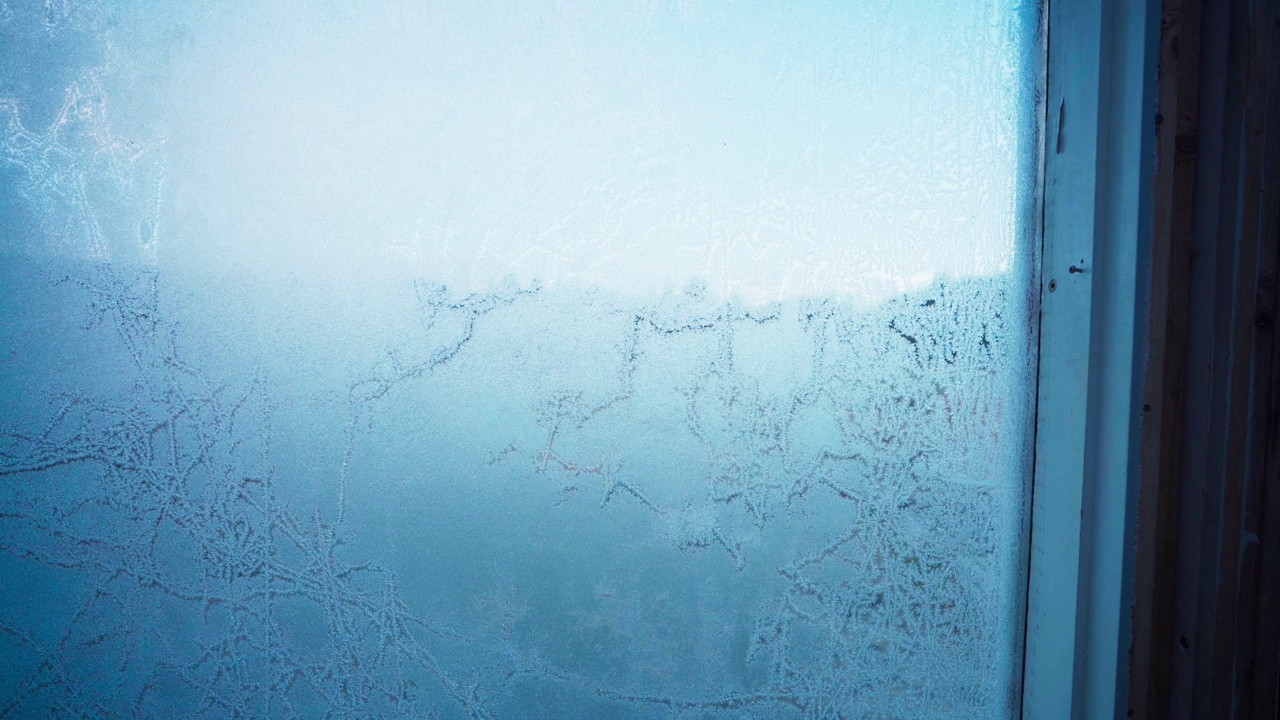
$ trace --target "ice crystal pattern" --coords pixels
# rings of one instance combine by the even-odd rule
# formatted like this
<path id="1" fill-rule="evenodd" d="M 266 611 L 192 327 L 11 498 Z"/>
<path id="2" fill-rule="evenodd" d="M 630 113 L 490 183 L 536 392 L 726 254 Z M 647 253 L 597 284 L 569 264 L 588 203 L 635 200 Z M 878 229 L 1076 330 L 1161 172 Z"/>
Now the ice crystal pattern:
<path id="1" fill-rule="evenodd" d="M 91 49 L 45 72 L 18 61 L 0 100 L 0 210 L 3 216 L 0 318 L 0 717 L 747 718 L 998 717 L 1016 710 L 1033 306 L 1025 273 L 941 281 L 870 308 L 824 297 L 746 304 L 718 297 L 698 283 L 647 298 L 514 280 L 474 293 L 429 279 L 344 285 L 335 306 L 332 286 L 176 273 L 160 259 L 167 177 L 160 126 L 113 115 L 112 94 L 142 70 L 105 42 L 118 19 L 93 3 L 0 3 L 0 26 L 15 46 Z"/>

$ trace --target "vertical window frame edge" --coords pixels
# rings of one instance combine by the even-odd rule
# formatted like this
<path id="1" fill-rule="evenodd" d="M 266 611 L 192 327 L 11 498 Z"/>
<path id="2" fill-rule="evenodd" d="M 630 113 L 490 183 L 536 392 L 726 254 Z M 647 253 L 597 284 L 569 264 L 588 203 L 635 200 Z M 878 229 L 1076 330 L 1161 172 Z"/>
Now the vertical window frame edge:
<path id="1" fill-rule="evenodd" d="M 1040 287 L 1040 342 L 1022 698 L 1022 717 L 1124 717 L 1127 694 L 1134 529 L 1150 245 L 1150 179 L 1153 163 L 1156 58 L 1160 8 L 1158 0 L 1051 0 L 1048 4 L 1044 152 L 1042 252 Z"/>

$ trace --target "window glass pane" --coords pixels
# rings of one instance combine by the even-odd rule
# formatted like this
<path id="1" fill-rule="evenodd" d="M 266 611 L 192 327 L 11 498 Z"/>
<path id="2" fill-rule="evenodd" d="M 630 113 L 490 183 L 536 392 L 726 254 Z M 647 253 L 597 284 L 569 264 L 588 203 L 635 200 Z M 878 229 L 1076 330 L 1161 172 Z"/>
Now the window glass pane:
<path id="1" fill-rule="evenodd" d="M 806 718 L 1014 716 L 1020 687 L 1036 321 L 1038 5 L 1006 0 L 817 3 L 377 2 L 351 4 L 14 2 L 0 2 L 0 651 L 0 712 L 17 716 Z"/>

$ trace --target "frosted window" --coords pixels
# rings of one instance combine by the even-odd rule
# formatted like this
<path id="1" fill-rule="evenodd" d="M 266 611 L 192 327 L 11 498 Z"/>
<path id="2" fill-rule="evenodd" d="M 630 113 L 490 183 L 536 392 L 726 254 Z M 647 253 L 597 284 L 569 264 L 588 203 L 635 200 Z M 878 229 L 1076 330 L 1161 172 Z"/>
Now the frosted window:
<path id="1" fill-rule="evenodd" d="M 6 0 L 0 15 L 0 717 L 807 718 L 1011 716 L 1017 712 L 1025 585 L 1035 334 L 1038 5 L 1006 0 L 814 3 L 582 2 L 419 3 L 113 2 Z"/>

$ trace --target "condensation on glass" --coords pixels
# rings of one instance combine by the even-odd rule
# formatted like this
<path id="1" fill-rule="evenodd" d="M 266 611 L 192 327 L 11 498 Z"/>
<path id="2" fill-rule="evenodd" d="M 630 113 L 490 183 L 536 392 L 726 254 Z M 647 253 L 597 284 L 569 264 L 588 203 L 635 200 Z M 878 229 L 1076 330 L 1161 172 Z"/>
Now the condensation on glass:
<path id="1" fill-rule="evenodd" d="M 1016 714 L 1023 629 L 1035 337 L 1039 6 L 1007 0 L 817 3 L 575 2 L 283 4 L 3 1 L 0 18 L 0 717 L 994 718 Z"/>

